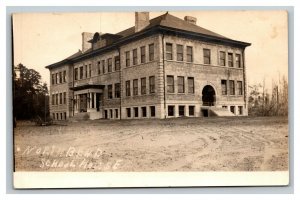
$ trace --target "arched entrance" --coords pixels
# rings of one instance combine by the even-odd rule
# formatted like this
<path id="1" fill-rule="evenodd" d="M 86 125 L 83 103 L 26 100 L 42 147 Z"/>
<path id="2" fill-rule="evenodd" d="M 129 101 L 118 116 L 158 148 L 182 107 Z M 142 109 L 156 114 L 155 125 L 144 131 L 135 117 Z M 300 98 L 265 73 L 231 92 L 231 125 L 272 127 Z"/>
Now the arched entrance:
<path id="1" fill-rule="evenodd" d="M 216 99 L 215 96 L 215 91 L 213 87 L 209 85 L 207 85 L 203 88 L 202 93 L 202 98 L 203 106 L 214 106 L 215 104 Z"/>

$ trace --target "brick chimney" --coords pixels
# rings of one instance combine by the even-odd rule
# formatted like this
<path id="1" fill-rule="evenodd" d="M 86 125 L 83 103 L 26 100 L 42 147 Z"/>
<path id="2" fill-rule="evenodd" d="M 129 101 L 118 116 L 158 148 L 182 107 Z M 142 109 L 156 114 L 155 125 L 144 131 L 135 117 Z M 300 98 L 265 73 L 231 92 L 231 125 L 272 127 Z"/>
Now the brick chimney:
<path id="1" fill-rule="evenodd" d="M 149 19 L 149 12 L 135 12 L 135 32 L 139 32 L 140 31 L 150 24 Z"/>
<path id="2" fill-rule="evenodd" d="M 92 39 L 93 39 L 93 35 L 94 35 L 93 33 L 85 32 L 83 32 L 82 35 L 82 51 L 83 53 L 90 48 L 91 48 L 91 43 L 87 42 Z"/>
<path id="3" fill-rule="evenodd" d="M 190 16 L 185 16 L 184 19 L 186 22 L 196 25 L 197 19 L 197 18 Z"/>

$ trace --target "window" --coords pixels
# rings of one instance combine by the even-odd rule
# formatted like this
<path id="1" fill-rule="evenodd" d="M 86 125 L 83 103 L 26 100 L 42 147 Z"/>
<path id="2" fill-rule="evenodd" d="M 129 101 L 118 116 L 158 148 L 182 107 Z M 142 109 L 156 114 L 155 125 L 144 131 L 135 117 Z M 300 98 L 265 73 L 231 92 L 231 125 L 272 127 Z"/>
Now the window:
<path id="1" fill-rule="evenodd" d="M 85 78 L 89 77 L 88 76 L 88 68 L 87 70 L 88 66 L 86 64 L 85 66 Z"/>
<path id="2" fill-rule="evenodd" d="M 183 45 L 177 45 L 177 49 L 176 47 L 177 51 L 177 61 L 183 61 Z"/>
<path id="3" fill-rule="evenodd" d="M 237 81 L 237 94 L 239 95 L 243 95 L 242 85 L 242 81 Z"/>
<path id="4" fill-rule="evenodd" d="M 130 66 L 130 52 L 128 51 L 124 54 L 126 54 L 126 67 Z"/>
<path id="5" fill-rule="evenodd" d="M 133 94 L 134 96 L 138 95 L 138 79 L 134 79 L 133 82 Z"/>
<path id="6" fill-rule="evenodd" d="M 59 104 L 62 104 L 63 103 L 63 99 L 62 95 L 64 94 L 60 93 L 59 94 Z"/>
<path id="7" fill-rule="evenodd" d="M 112 58 L 109 58 L 108 61 L 107 65 L 108 63 L 108 72 L 112 72 Z"/>
<path id="8" fill-rule="evenodd" d="M 52 94 L 52 99 L 51 97 L 52 103 L 52 105 L 55 105 L 55 95 Z"/>
<path id="9" fill-rule="evenodd" d="M 130 86 L 130 80 L 129 80 L 127 81 L 126 82 L 126 96 L 130 96 L 131 95 Z"/>
<path id="10" fill-rule="evenodd" d="M 66 92 L 64 92 L 63 95 L 63 104 L 66 104 Z"/>
<path id="11" fill-rule="evenodd" d="M 56 73 L 56 84 L 60 83 L 59 82 L 59 75 L 60 74 Z"/>
<path id="12" fill-rule="evenodd" d="M 211 54 L 210 49 L 203 49 L 204 60 L 204 64 L 211 64 Z"/>
<path id="13" fill-rule="evenodd" d="M 193 47 L 189 46 L 187 46 L 187 50 L 186 55 L 187 53 L 187 59 L 186 57 L 187 61 L 188 62 L 193 62 Z"/>
<path id="14" fill-rule="evenodd" d="M 179 112 L 179 116 L 184 116 L 185 112 L 185 106 L 179 106 L 178 108 Z"/>
<path id="15" fill-rule="evenodd" d="M 66 71 L 63 71 L 63 81 L 65 84 L 66 80 Z"/>
<path id="16" fill-rule="evenodd" d="M 134 49 L 133 52 L 133 65 L 136 65 L 137 63 L 137 49 Z"/>
<path id="17" fill-rule="evenodd" d="M 225 80 L 221 80 L 222 96 L 223 95 L 227 95 L 227 81 Z"/>
<path id="18" fill-rule="evenodd" d="M 192 77 L 188 77 L 188 93 L 193 94 L 194 92 L 194 78 Z"/>
<path id="19" fill-rule="evenodd" d="M 230 110 L 234 115 L 235 113 L 235 106 L 230 106 Z"/>
<path id="20" fill-rule="evenodd" d="M 155 106 L 150 106 L 150 113 L 151 117 L 155 117 Z"/>
<path id="21" fill-rule="evenodd" d="M 78 68 L 73 69 L 75 70 L 74 75 L 74 79 L 77 80 L 78 80 Z"/>
<path id="22" fill-rule="evenodd" d="M 91 108 L 95 108 L 94 101 L 94 95 L 96 94 L 92 93 L 91 94 L 91 98 L 92 102 L 91 100 L 92 105 L 91 103 Z"/>
<path id="23" fill-rule="evenodd" d="M 174 106 L 168 106 L 168 116 L 174 116 Z"/>
<path id="24" fill-rule="evenodd" d="M 221 66 L 225 66 L 226 60 L 225 56 L 225 52 L 224 51 L 220 51 L 220 60 L 219 61 Z"/>
<path id="25" fill-rule="evenodd" d="M 116 119 L 119 118 L 118 115 L 118 109 L 115 109 L 115 117 Z"/>
<path id="26" fill-rule="evenodd" d="M 52 74 L 52 85 L 55 84 L 55 74 Z"/>
<path id="27" fill-rule="evenodd" d="M 59 115 L 60 114 L 56 113 L 56 120 L 59 120 Z"/>
<path id="28" fill-rule="evenodd" d="M 102 72 L 103 74 L 106 73 L 105 66 L 105 60 L 102 60 Z"/>
<path id="29" fill-rule="evenodd" d="M 119 71 L 120 69 L 120 57 L 119 56 L 115 56 L 114 61 L 115 59 L 115 71 Z"/>
<path id="30" fill-rule="evenodd" d="M 60 119 L 63 120 L 63 115 L 64 114 L 60 113 Z"/>
<path id="31" fill-rule="evenodd" d="M 56 105 L 60 104 L 59 103 L 59 94 L 56 94 Z"/>
<path id="32" fill-rule="evenodd" d="M 167 92 L 170 93 L 174 93 L 174 76 L 167 76 Z"/>
<path id="33" fill-rule="evenodd" d="M 149 61 L 153 61 L 154 59 L 154 44 L 150 44 L 149 47 Z"/>
<path id="34" fill-rule="evenodd" d="M 233 54 L 232 53 L 228 53 L 228 65 L 229 67 L 233 67 Z"/>
<path id="35" fill-rule="evenodd" d="M 112 91 L 112 85 L 108 85 L 108 99 L 112 99 L 113 98 Z"/>
<path id="36" fill-rule="evenodd" d="M 241 68 L 241 58 L 240 54 L 236 54 L 236 66 L 237 68 Z"/>
<path id="37" fill-rule="evenodd" d="M 120 98 L 120 83 L 115 83 L 115 98 Z"/>
<path id="38" fill-rule="evenodd" d="M 184 93 L 185 92 L 184 87 L 185 87 L 184 82 L 184 77 L 183 76 L 179 76 L 177 77 L 178 89 L 178 93 Z"/>
<path id="39" fill-rule="evenodd" d="M 55 113 L 52 113 L 52 117 L 54 121 L 55 119 Z"/>
<path id="40" fill-rule="evenodd" d="M 99 62 L 98 60 L 97 65 L 98 74 L 101 74 L 100 65 L 100 60 Z"/>
<path id="41" fill-rule="evenodd" d="M 146 54 L 145 50 L 145 46 L 143 46 L 140 48 L 141 52 L 141 63 L 145 63 L 145 54 Z"/>
<path id="42" fill-rule="evenodd" d="M 83 79 L 83 66 L 81 66 L 80 69 L 80 78 L 78 79 Z"/>
<path id="43" fill-rule="evenodd" d="M 92 77 L 92 64 L 89 64 L 89 77 Z"/>
<path id="44" fill-rule="evenodd" d="M 238 106 L 238 113 L 239 115 L 243 115 L 243 106 Z"/>
<path id="45" fill-rule="evenodd" d="M 223 105 L 222 108 L 227 109 L 228 107 Z"/>
<path id="46" fill-rule="evenodd" d="M 113 119 L 113 110 L 112 109 L 108 110 L 110 111 L 110 119 Z"/>
<path id="47" fill-rule="evenodd" d="M 155 93 L 155 76 L 150 76 L 149 79 L 149 83 L 150 93 Z"/>
<path id="48" fill-rule="evenodd" d="M 145 107 L 141 107 L 142 113 L 142 117 L 147 117 L 147 108 Z"/>
<path id="49" fill-rule="evenodd" d="M 131 108 L 126 108 L 127 116 L 129 118 L 131 118 Z"/>
<path id="50" fill-rule="evenodd" d="M 195 114 L 195 106 L 189 106 L 189 116 L 194 116 Z"/>
<path id="51" fill-rule="evenodd" d="M 106 110 L 104 111 L 105 119 L 108 119 L 108 111 Z"/>
<path id="52" fill-rule="evenodd" d="M 139 117 L 138 108 L 139 107 L 134 107 L 134 117 Z"/>
<path id="53" fill-rule="evenodd" d="M 141 92 L 142 96 L 144 94 L 146 94 L 146 78 L 141 78 Z"/>
<path id="54" fill-rule="evenodd" d="M 59 82 L 62 83 L 63 83 L 62 80 L 62 72 L 59 72 Z"/>
<path id="55" fill-rule="evenodd" d="M 230 95 L 235 95 L 235 88 L 234 81 L 232 80 L 229 81 L 230 91 Z"/>
<path id="56" fill-rule="evenodd" d="M 66 121 L 66 112 L 64 112 L 64 118 Z"/>
<path id="57" fill-rule="evenodd" d="M 172 52 L 172 44 L 170 43 L 166 43 L 166 59 L 168 60 L 172 60 L 173 59 Z"/>

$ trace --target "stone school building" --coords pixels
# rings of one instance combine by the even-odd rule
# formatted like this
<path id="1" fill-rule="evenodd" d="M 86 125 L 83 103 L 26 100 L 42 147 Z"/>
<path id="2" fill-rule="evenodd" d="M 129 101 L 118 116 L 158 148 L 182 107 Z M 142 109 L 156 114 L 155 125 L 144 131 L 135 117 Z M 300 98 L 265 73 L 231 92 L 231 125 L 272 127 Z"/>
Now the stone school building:
<path id="1" fill-rule="evenodd" d="M 186 16 L 183 20 L 168 13 L 149 20 L 149 12 L 135 12 L 135 25 L 118 33 L 82 33 L 82 49 L 61 61 L 47 66 L 50 72 L 50 109 L 51 117 L 55 120 L 66 120 L 70 118 L 101 119 L 124 119 L 157 118 L 188 117 L 226 116 L 247 116 L 247 103 L 245 53 L 245 48 L 250 45 L 249 43 L 233 40 L 203 28 L 197 25 L 197 19 L 191 16 Z"/>

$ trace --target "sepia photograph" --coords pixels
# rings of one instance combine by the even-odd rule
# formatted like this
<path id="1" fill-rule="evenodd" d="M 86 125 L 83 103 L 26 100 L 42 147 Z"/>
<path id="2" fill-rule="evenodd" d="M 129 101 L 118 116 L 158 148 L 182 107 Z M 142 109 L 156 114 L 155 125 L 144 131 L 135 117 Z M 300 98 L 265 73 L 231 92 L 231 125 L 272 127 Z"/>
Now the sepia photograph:
<path id="1" fill-rule="evenodd" d="M 93 178 L 104 175 L 110 181 L 98 185 L 102 187 L 139 187 L 200 186 L 271 185 L 289 185 L 288 60 L 288 12 L 284 10 L 244 10 L 224 11 L 220 10 L 166 11 L 96 12 L 12 13 L 13 67 L 13 112 L 14 188 L 46 187 L 47 181 L 51 182 L 49 187 L 61 187 L 59 177 L 68 175 Z M 164 177 L 167 173 L 170 181 L 161 183 L 156 182 L 146 183 L 147 177 Z M 83 181 L 76 186 L 66 177 L 65 187 L 89 187 L 88 183 Z M 195 182 L 184 183 L 184 177 L 195 178 Z M 139 183 L 130 183 L 136 176 L 140 176 Z M 123 182 L 114 178 L 120 174 Z M 253 184 L 251 177 L 257 178 Z M 199 178 L 198 173 L 206 178 Z M 204 183 L 196 183 L 201 179 Z M 31 184 L 37 178 L 37 183 Z M 177 180 L 176 184 L 170 180 Z M 53 186 L 51 181 L 57 182 Z M 244 182 L 235 181 L 240 179 Z"/>

